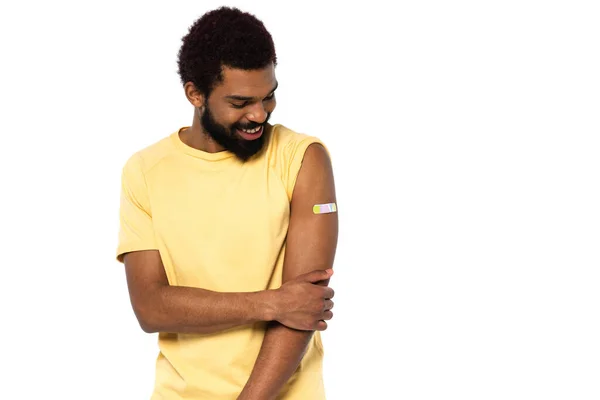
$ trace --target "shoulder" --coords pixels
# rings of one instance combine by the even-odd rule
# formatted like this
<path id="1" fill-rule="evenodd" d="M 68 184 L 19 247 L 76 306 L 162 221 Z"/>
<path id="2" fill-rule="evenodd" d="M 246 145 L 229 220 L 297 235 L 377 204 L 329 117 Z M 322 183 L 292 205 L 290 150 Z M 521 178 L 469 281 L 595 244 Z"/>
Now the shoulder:
<path id="1" fill-rule="evenodd" d="M 304 133 L 298 132 L 280 124 L 272 126 L 270 145 L 270 153 L 273 155 L 277 155 L 278 161 L 286 163 L 292 163 L 295 159 L 304 157 L 304 154 L 309 147 L 320 147 L 326 149 L 326 148 L 322 140 L 317 136 Z M 321 146 L 310 146 L 313 144 L 317 144 Z"/>
<path id="2" fill-rule="evenodd" d="M 283 181 L 289 199 L 291 200 L 293 192 L 299 172 L 304 162 L 317 169 L 324 165 L 328 165 L 329 161 L 328 151 L 322 140 L 316 136 L 297 132 L 282 125 L 274 125 L 272 128 L 269 149 L 269 162 Z"/>
<path id="3" fill-rule="evenodd" d="M 272 134 L 271 143 L 274 147 L 281 148 L 292 146 L 296 143 L 298 143 L 312 138 L 317 139 L 316 137 L 303 133 L 299 132 L 281 124 L 277 124 L 272 126 L 271 136 Z"/>
<path id="4" fill-rule="evenodd" d="M 305 152 L 303 159 L 303 169 L 305 164 L 310 167 L 314 166 L 319 167 L 331 167 L 331 162 L 329 153 L 326 147 L 320 142 L 314 142 L 308 145 Z"/>
<path id="5" fill-rule="evenodd" d="M 129 173 L 146 174 L 155 166 L 167 157 L 175 153 L 176 149 L 173 142 L 173 136 L 178 132 L 174 132 L 136 151 L 127 158 L 123 166 L 123 173 Z"/>

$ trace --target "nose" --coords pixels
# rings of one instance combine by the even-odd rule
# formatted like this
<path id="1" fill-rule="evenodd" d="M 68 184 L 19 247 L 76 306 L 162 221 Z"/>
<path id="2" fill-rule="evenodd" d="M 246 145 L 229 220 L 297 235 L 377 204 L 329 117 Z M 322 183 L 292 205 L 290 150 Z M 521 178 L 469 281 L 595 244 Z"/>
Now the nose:
<path id="1" fill-rule="evenodd" d="M 267 117 L 267 113 L 262 102 L 258 102 L 258 103 L 253 104 L 252 108 L 250 108 L 246 116 L 247 119 L 253 122 L 255 122 L 261 124 L 265 121 Z"/>

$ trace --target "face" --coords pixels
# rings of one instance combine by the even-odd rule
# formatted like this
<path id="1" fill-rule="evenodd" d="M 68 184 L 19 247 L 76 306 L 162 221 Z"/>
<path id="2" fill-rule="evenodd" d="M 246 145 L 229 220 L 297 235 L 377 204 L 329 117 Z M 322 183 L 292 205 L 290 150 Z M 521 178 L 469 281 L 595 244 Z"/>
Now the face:
<path id="1" fill-rule="evenodd" d="M 228 68 L 223 69 L 223 81 L 217 84 L 198 112 L 201 124 L 204 130 L 215 142 L 236 155 L 239 159 L 246 161 L 264 147 L 265 141 L 265 126 L 276 105 L 274 92 L 277 87 L 277 83 L 274 71 L 274 67 L 271 65 L 263 69 L 250 71 Z"/>

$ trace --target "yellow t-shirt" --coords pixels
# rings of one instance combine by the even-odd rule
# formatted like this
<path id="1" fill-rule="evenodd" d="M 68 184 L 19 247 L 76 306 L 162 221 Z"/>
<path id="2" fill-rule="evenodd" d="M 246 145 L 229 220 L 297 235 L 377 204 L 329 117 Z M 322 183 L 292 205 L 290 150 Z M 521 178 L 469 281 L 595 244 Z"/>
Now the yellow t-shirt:
<path id="1" fill-rule="evenodd" d="M 152 249 L 159 250 L 170 285 L 198 287 L 219 292 L 249 292 L 281 287 L 286 235 L 289 223 L 291 196 L 306 148 L 312 143 L 322 143 L 318 138 L 295 132 L 281 125 L 274 125 L 259 156 L 243 164 L 230 152 L 208 153 L 191 147 L 182 142 L 177 131 L 133 155 L 123 167 L 120 213 L 120 227 L 117 257 L 120 262 L 125 252 Z M 235 400 L 246 384 L 260 349 L 265 331 L 265 323 L 256 323 L 213 334 L 190 334 L 158 333 L 159 350 L 153 399 L 186 399 Z M 279 398 L 289 400 L 325 400 L 322 372 L 323 349 L 320 334 L 316 332 L 300 365 L 281 393 Z"/>

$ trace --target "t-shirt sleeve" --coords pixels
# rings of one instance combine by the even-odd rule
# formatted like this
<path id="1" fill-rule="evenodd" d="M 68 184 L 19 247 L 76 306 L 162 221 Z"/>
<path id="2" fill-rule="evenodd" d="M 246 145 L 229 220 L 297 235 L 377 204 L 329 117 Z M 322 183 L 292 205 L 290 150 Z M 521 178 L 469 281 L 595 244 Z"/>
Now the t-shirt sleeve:
<path id="1" fill-rule="evenodd" d="M 301 134 L 294 140 L 289 141 L 286 146 L 284 154 L 285 154 L 285 165 L 283 178 L 286 188 L 288 198 L 291 202 L 293 192 L 306 150 L 312 143 L 317 143 L 323 146 L 329 154 L 329 151 L 323 142 L 319 138 Z"/>
<path id="2" fill-rule="evenodd" d="M 117 261 L 123 262 L 123 255 L 128 252 L 143 250 L 152 250 L 157 248 L 156 244 L 149 199 L 148 190 L 144 173 L 142 167 L 142 161 L 139 155 L 135 153 L 126 163 L 122 170 L 120 204 L 119 219 L 120 225 L 119 229 L 117 253 Z"/>

